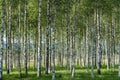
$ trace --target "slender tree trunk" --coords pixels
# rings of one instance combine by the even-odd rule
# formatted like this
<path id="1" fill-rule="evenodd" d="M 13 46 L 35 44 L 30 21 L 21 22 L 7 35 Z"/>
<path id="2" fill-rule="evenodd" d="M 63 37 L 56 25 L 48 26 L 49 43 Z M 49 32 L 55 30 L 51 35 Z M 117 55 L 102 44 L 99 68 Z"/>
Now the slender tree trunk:
<path id="1" fill-rule="evenodd" d="M 36 63 L 36 59 L 35 46 L 35 41 L 36 43 L 35 39 L 35 35 L 33 38 L 33 69 L 35 70 Z M 34 28 L 34 30 L 35 30 L 35 29 Z"/>
<path id="2" fill-rule="evenodd" d="M 27 57 L 28 59 L 27 54 L 27 27 L 26 22 L 27 22 L 26 18 L 26 14 L 27 10 L 26 12 L 27 9 L 26 0 L 24 0 L 24 55 L 25 59 L 24 63 L 25 67 L 25 73 L 27 77 L 28 73 L 28 69 L 27 66 L 28 62 L 27 64 Z"/>
<path id="3" fill-rule="evenodd" d="M 51 63 L 53 64 L 51 65 L 52 66 L 52 80 L 55 80 L 55 29 L 53 28 L 53 30 L 52 30 L 52 42 L 54 43 L 52 44 L 52 51 L 51 52 L 53 53 L 51 55 L 52 57 Z M 54 23 L 55 24 L 55 23 Z M 55 25 L 54 26 L 55 26 Z"/>
<path id="4" fill-rule="evenodd" d="M 119 51 L 119 60 L 118 71 L 118 75 L 120 78 L 120 49 Z M 119 50 L 120 48 L 120 40 L 119 42 Z M 120 29 L 119 32 L 120 34 Z M 120 24 L 120 21 L 119 22 Z M 120 38 L 120 37 L 119 36 L 119 38 Z"/>
<path id="5" fill-rule="evenodd" d="M 36 47 L 37 43 L 37 39 L 36 41 L 37 37 L 38 36 L 34 36 L 34 70 L 36 68 L 36 64 L 37 60 L 36 56 L 37 52 L 37 45 Z M 34 29 L 34 35 L 37 35 L 36 29 Z"/>
<path id="6" fill-rule="evenodd" d="M 43 59 L 44 63 L 44 67 L 46 67 L 46 44 L 42 45 L 45 47 L 43 47 L 44 53 L 44 61 Z M 46 36 L 44 34 L 43 38 L 46 39 Z M 43 29 L 44 31 L 46 30 L 44 29 Z M 47 42 L 45 41 L 44 41 L 45 43 Z"/>
<path id="7" fill-rule="evenodd" d="M 107 34 L 106 33 L 107 39 L 106 37 L 107 41 L 106 44 L 107 42 L 107 54 L 106 52 L 107 60 L 107 70 L 109 70 L 110 66 L 110 27 L 107 27 L 111 25 L 107 24 L 106 28 Z"/>
<path id="8" fill-rule="evenodd" d="M 119 41 L 118 42 L 119 46 L 118 55 L 118 77 L 120 77 L 120 41 Z M 120 35 L 118 38 L 118 40 L 120 39 Z M 120 28 L 118 30 L 120 33 Z M 119 21 L 118 23 L 120 24 L 120 20 Z M 120 17 L 118 18 L 120 19 Z M 120 26 L 119 25 L 119 27 L 120 27 Z"/>
<path id="9" fill-rule="evenodd" d="M 73 62 L 72 58 L 73 50 L 72 52 L 73 46 L 73 28 L 71 24 L 70 26 L 69 24 L 69 33 L 70 31 L 69 36 L 69 49 L 70 55 L 69 59 L 70 63 L 70 70 L 72 74 L 72 60 Z M 72 18 L 70 15 L 70 24 L 72 23 L 71 17 Z"/>
<path id="10" fill-rule="evenodd" d="M 82 53 L 83 57 L 83 67 L 87 66 L 86 65 L 85 62 L 86 64 L 86 45 L 85 47 L 86 43 L 86 39 L 85 36 L 86 38 L 85 31 L 84 29 L 83 32 L 83 37 L 84 35 L 82 43 L 83 49 L 83 53 L 82 51 L 83 55 Z"/>
<path id="11" fill-rule="evenodd" d="M 19 24 L 18 33 L 18 65 L 19 73 L 19 77 L 21 77 L 21 61 L 20 60 L 21 56 L 20 58 L 21 50 L 21 4 L 20 6 L 21 2 L 20 0 L 19 1 L 19 7 L 18 8 L 19 12 L 18 16 L 19 20 L 18 26 Z"/>
<path id="12" fill-rule="evenodd" d="M 7 71 L 7 59 L 8 55 L 7 57 L 8 53 L 8 26 L 9 18 L 8 20 L 9 16 L 7 15 L 9 15 L 8 2 L 7 0 L 6 2 L 7 6 L 6 7 L 6 15 L 7 17 L 6 24 L 5 28 L 6 26 L 6 53 L 5 57 L 6 55 L 5 60 L 5 65 Z"/>
<path id="13" fill-rule="evenodd" d="M 7 60 L 7 73 L 8 75 L 11 71 L 11 67 L 10 69 L 11 65 L 11 61 L 10 63 L 11 59 L 10 60 L 11 53 L 11 4 L 10 3 L 12 2 L 7 3 L 9 4 L 9 8 L 8 11 L 9 9 L 8 16 L 8 47 Z"/>
<path id="14" fill-rule="evenodd" d="M 12 35 L 11 33 L 12 37 L 11 35 L 12 39 L 11 37 L 12 43 L 12 47 L 11 60 L 11 69 L 15 68 L 15 58 L 16 56 L 14 47 L 15 41 L 15 31 L 14 33 L 15 29 L 14 27 L 12 30 Z M 16 21 L 15 20 L 15 22 L 16 22 Z"/>
<path id="15" fill-rule="evenodd" d="M 62 48 L 62 52 L 61 50 L 62 54 L 62 68 L 64 65 L 65 53 L 65 51 L 64 46 L 65 48 L 64 39 L 64 33 L 63 22 L 64 24 L 63 19 L 63 15 L 61 15 L 61 31 L 62 29 L 61 34 L 61 38 L 62 42 L 61 40 Z M 63 7 L 62 8 L 63 10 Z"/>
<path id="16" fill-rule="evenodd" d="M 57 12 L 56 13 L 57 9 L 56 11 L 57 7 L 57 1 L 55 0 L 54 3 L 54 20 L 53 25 L 54 23 L 52 30 L 52 55 L 51 53 L 52 57 L 52 80 L 55 80 L 55 40 L 56 28 L 55 30 L 56 26 L 56 22 Z"/>
<path id="17" fill-rule="evenodd" d="M 55 34 L 56 30 L 55 32 L 56 22 L 56 6 L 57 8 L 56 4 L 56 0 L 55 0 L 54 5 L 54 25 L 51 32 L 52 32 L 52 49 L 51 53 L 52 51 L 51 57 L 52 55 L 52 61 L 51 59 L 52 66 L 51 64 L 52 68 L 52 80 L 55 80 L 55 36 L 56 32 Z"/>
<path id="18" fill-rule="evenodd" d="M 102 18 L 101 13 L 101 9 L 100 9 L 96 12 L 98 12 L 98 21 L 97 19 L 98 23 L 97 28 L 98 33 L 97 38 L 98 42 L 97 43 L 97 73 L 100 74 L 101 74 L 101 59 L 102 51 L 101 38 L 101 16 Z"/>
<path id="19" fill-rule="evenodd" d="M 51 52 L 51 43 L 52 45 L 51 40 L 51 31 L 52 29 L 50 26 L 49 31 L 49 69 L 51 73 L 51 57 L 52 59 Z M 51 22 L 50 25 L 51 26 Z"/>
<path id="20" fill-rule="evenodd" d="M 90 28 L 89 23 L 89 14 L 87 15 L 87 19 L 86 32 L 86 63 L 87 73 L 89 70 L 89 64 L 90 62 L 89 61 L 90 57 L 89 59 L 90 55 L 89 48 L 89 43 L 90 39 L 88 38 L 90 37 L 89 33 L 90 35 L 89 30 L 89 26 Z"/>
<path id="21" fill-rule="evenodd" d="M 93 52 L 94 58 L 94 66 L 96 67 L 97 58 L 96 57 L 97 51 L 97 47 L 96 49 L 97 45 L 97 34 L 96 36 L 97 32 L 97 8 L 95 8 L 94 13 L 94 54 Z"/>
<path id="22" fill-rule="evenodd" d="M 120 37 L 120 34 L 118 37 L 118 43 L 119 47 L 118 54 L 118 77 L 120 77 L 120 39 L 119 41 Z M 118 13 L 120 13 L 120 5 L 119 3 Z M 118 24 L 120 24 L 120 16 L 118 18 Z M 120 25 L 118 27 L 118 32 L 120 32 Z"/>
<path id="23" fill-rule="evenodd" d="M 9 47 L 10 53 L 9 51 L 10 55 L 9 57 L 10 57 L 9 61 L 10 67 L 10 73 L 12 70 L 12 53 L 13 55 L 12 48 L 12 1 L 10 1 L 9 8 L 9 22 L 10 32 L 9 36 L 10 40 L 9 38 L 10 43 L 8 42 L 10 46 Z"/>
<path id="24" fill-rule="evenodd" d="M 41 74 L 42 64 L 41 65 L 42 61 L 42 54 L 41 56 L 42 52 L 42 32 L 41 19 L 41 10 L 42 4 L 42 0 L 39 0 L 39 10 L 38 23 L 38 70 L 37 75 L 38 77 L 42 75 Z"/>
<path id="25" fill-rule="evenodd" d="M 28 35 L 27 33 L 28 39 L 28 64 L 29 70 L 31 65 L 30 66 L 31 61 L 30 63 L 31 54 L 31 50 L 30 52 L 31 49 L 30 46 L 31 46 L 30 42 L 31 38 L 31 34 L 30 30 L 31 28 L 31 24 L 29 24 L 27 31 Z"/>
<path id="26" fill-rule="evenodd" d="M 69 67 L 70 63 L 69 58 L 70 57 L 69 50 L 69 27 L 68 23 L 69 25 L 68 19 L 69 15 L 68 17 L 68 10 L 67 8 L 66 17 L 66 43 L 67 51 L 66 55 L 67 59 L 67 64 L 66 65 L 67 69 L 71 68 Z"/>
<path id="27" fill-rule="evenodd" d="M 97 21 L 96 17 L 97 19 L 96 7 L 94 10 L 94 33 L 93 42 L 93 46 L 92 59 L 92 65 L 91 70 L 92 78 L 94 78 L 94 62 L 96 65 L 96 59 L 93 58 L 97 56 L 95 56 L 96 54 L 96 30 L 97 22 L 95 21 Z"/>
<path id="28" fill-rule="evenodd" d="M 81 44 L 79 45 L 78 45 L 78 49 L 79 57 L 78 55 L 79 59 L 79 65 L 82 66 L 82 57 L 81 52 L 82 54 L 82 49 L 81 45 L 82 45 L 80 38 L 80 34 L 77 36 L 79 36 L 78 40 L 78 44 Z M 81 33 L 80 29 L 79 32 L 80 33 Z"/>
<path id="29" fill-rule="evenodd" d="M 0 55 L 0 80 L 2 80 L 3 76 L 3 42 L 4 30 L 4 26 L 5 28 L 4 23 L 4 12 L 5 8 L 4 10 L 5 4 L 4 0 L 2 2 L 2 11 L 1 12 L 2 16 L 1 21 L 2 21 L 1 25 L 2 23 L 1 28 L 1 35 L 0 40 L 1 38 L 0 45 L 1 45 L 0 48 L 1 48 Z"/>
<path id="30" fill-rule="evenodd" d="M 113 16 L 112 21 L 112 67 L 114 72 L 115 62 L 115 26 L 116 28 L 115 24 L 115 20 Z"/>
<path id="31" fill-rule="evenodd" d="M 106 58 L 106 62 L 107 64 L 106 63 L 107 67 L 107 71 L 109 69 L 108 60 L 108 24 L 106 22 L 105 29 L 105 50 Z"/>
<path id="32" fill-rule="evenodd" d="M 49 40 L 50 34 L 49 36 L 50 24 L 50 0 L 47 0 L 47 21 L 46 34 L 46 65 L 45 74 L 48 74 L 49 66 Z"/>
<path id="33" fill-rule="evenodd" d="M 72 79 L 74 79 L 75 73 L 75 66 L 76 54 L 76 34 L 77 30 L 76 26 L 77 28 L 76 23 L 77 16 L 76 13 L 76 5 L 75 7 L 74 19 L 74 23 L 72 37 L 72 61 L 73 59 L 72 66 Z"/>

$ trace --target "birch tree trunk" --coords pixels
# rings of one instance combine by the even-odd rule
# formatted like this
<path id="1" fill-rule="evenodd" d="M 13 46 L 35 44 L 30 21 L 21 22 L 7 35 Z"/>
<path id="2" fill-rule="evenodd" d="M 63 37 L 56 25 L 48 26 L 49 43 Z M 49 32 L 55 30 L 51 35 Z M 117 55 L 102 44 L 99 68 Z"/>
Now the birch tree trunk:
<path id="1" fill-rule="evenodd" d="M 68 10 L 67 8 L 66 17 L 66 43 L 67 51 L 66 56 L 67 60 L 66 64 L 67 62 L 66 66 L 68 70 L 70 68 L 70 64 L 69 57 L 70 57 L 69 50 L 69 27 L 68 23 L 69 25 L 68 16 L 69 18 L 68 14 Z"/>
<path id="2" fill-rule="evenodd" d="M 120 41 L 119 42 L 119 60 L 118 71 L 118 75 L 120 78 Z M 119 27 L 119 34 L 120 32 L 120 25 Z M 119 19 L 119 24 L 120 22 L 120 17 Z M 120 35 L 119 38 L 120 39 Z"/>
<path id="3" fill-rule="evenodd" d="M 73 59 L 72 66 L 72 79 L 74 79 L 75 73 L 75 66 L 76 54 L 76 34 L 77 30 L 76 26 L 77 28 L 76 23 L 76 19 L 77 21 L 76 17 L 77 19 L 76 10 L 76 5 L 75 7 L 74 19 L 73 32 L 72 36 L 73 34 L 72 39 L 72 61 Z"/>
<path id="4" fill-rule="evenodd" d="M 18 65 L 19 73 L 19 77 L 21 77 L 21 61 L 20 60 L 21 56 L 20 58 L 21 50 L 21 7 L 20 3 L 21 5 L 21 0 L 19 0 L 19 4 L 18 8 L 19 12 L 18 16 L 19 20 L 18 25 L 19 25 L 18 32 Z"/>
<path id="5" fill-rule="evenodd" d="M 89 43 L 90 39 L 88 38 L 90 37 L 89 33 L 90 35 L 89 30 L 89 26 L 90 28 L 89 23 L 89 13 L 87 16 L 87 20 L 86 23 L 87 21 L 86 25 L 87 23 L 86 28 L 86 63 L 87 73 L 89 70 L 89 59 L 90 55 L 89 48 Z"/>
<path id="6" fill-rule="evenodd" d="M 51 33 L 52 31 L 52 51 L 50 52 L 52 52 L 51 56 L 52 56 L 51 60 L 52 58 L 51 63 L 52 61 L 51 67 L 52 65 L 52 80 L 55 80 L 55 39 L 56 29 L 55 31 L 56 25 L 56 14 L 57 16 L 56 10 L 57 4 L 56 0 L 54 0 L 54 20 L 53 25 L 54 23 Z"/>
<path id="7" fill-rule="evenodd" d="M 41 19 L 41 10 L 42 4 L 42 0 L 39 0 L 39 10 L 38 23 L 38 68 L 37 75 L 38 77 L 41 76 L 41 72 L 42 64 L 41 65 L 42 61 L 42 54 L 41 56 L 42 52 L 42 32 Z"/>
<path id="8" fill-rule="evenodd" d="M 96 65 L 96 59 L 94 59 L 94 58 L 96 54 L 96 30 L 97 22 L 95 21 L 97 21 L 96 17 L 97 19 L 96 7 L 94 10 L 94 32 L 93 37 L 94 35 L 93 40 L 93 46 L 92 59 L 92 65 L 91 70 L 92 78 L 94 78 L 94 62 Z"/>
<path id="9" fill-rule="evenodd" d="M 119 55 L 118 53 L 119 57 L 118 68 L 118 75 L 120 78 L 120 39 L 119 41 L 120 37 L 120 34 L 119 36 L 119 40 L 118 38 L 119 42 Z M 120 3 L 119 5 L 119 15 L 120 13 Z M 120 24 L 120 14 L 119 17 L 119 22 L 118 23 Z M 119 34 L 120 32 L 120 25 L 117 27 L 119 27 Z"/>
<path id="10" fill-rule="evenodd" d="M 11 43 L 11 2 L 9 0 L 8 5 L 9 5 L 8 8 L 9 6 L 8 12 L 9 10 L 8 15 L 8 47 L 7 60 L 7 73 L 8 75 L 11 71 L 11 67 L 10 69 L 11 65 L 11 61 L 10 63 L 11 59 L 10 60 L 11 52 L 11 46 L 12 48 Z"/>
<path id="11" fill-rule="evenodd" d="M 50 24 L 50 0 L 47 0 L 47 21 L 46 34 L 46 65 L 45 74 L 48 74 L 49 66 L 49 40 L 50 34 L 49 36 Z"/>
<path id="12" fill-rule="evenodd" d="M 34 69 L 36 68 L 37 60 L 37 56 L 36 58 L 37 52 L 37 36 L 34 36 Z M 34 31 L 34 35 L 37 35 L 37 32 L 35 28 Z"/>
<path id="13" fill-rule="evenodd" d="M 83 52 L 82 50 L 83 55 L 82 53 L 83 59 L 83 67 L 86 67 L 86 63 L 85 65 L 86 61 L 86 45 L 85 47 L 86 43 L 86 39 L 85 30 L 84 28 L 82 35 L 83 34 L 84 37 L 83 38 L 82 44 L 83 48 Z"/>
<path id="14" fill-rule="evenodd" d="M 9 16 L 7 15 L 9 15 L 8 10 L 9 12 L 8 5 L 8 1 L 6 1 L 6 5 L 7 3 L 6 8 L 6 14 L 7 18 L 6 23 L 5 29 L 6 27 L 6 44 L 7 42 L 6 46 L 6 50 L 5 61 L 5 66 L 7 72 L 7 61 L 8 49 L 8 24 L 9 20 L 8 19 Z"/>
<path id="15" fill-rule="evenodd" d="M 26 12 L 27 9 L 26 0 L 24 0 L 24 55 L 25 59 L 24 63 L 25 69 L 25 74 L 28 75 L 27 62 L 27 28 L 26 21 L 27 23 L 26 16 L 27 10 Z"/>
<path id="16" fill-rule="evenodd" d="M 12 43 L 11 47 L 12 45 L 11 58 L 11 69 L 15 68 L 15 58 L 16 56 L 14 48 L 15 40 L 15 31 L 14 33 L 15 29 L 16 28 L 12 27 L 13 28 L 11 34 L 11 45 Z M 17 25 L 16 21 L 15 22 Z"/>
<path id="17" fill-rule="evenodd" d="M 101 38 L 101 16 L 102 18 L 101 14 L 102 12 L 101 11 L 103 10 L 99 9 L 98 9 L 97 13 L 98 11 L 97 15 L 98 13 L 98 18 L 97 22 L 98 20 L 97 29 L 97 33 L 98 31 L 97 38 L 98 42 L 97 43 L 97 73 L 100 74 L 101 74 L 101 59 L 102 51 Z"/>
<path id="18" fill-rule="evenodd" d="M 52 59 L 51 57 L 52 60 L 51 61 L 52 65 L 51 63 L 52 69 L 52 80 L 55 80 L 55 29 L 53 27 L 52 34 L 52 44 L 53 42 L 52 47 L 52 52 L 51 50 L 52 54 L 51 53 Z M 54 24 L 54 26 L 55 26 L 55 25 Z"/>
<path id="19" fill-rule="evenodd" d="M 64 52 L 64 46 L 65 48 L 64 41 L 64 34 L 63 30 L 64 32 L 63 23 L 63 18 L 61 21 L 61 26 L 62 32 L 61 30 L 62 36 L 62 43 L 61 41 L 62 47 L 62 51 L 61 51 L 63 56 L 62 57 L 62 68 L 64 65 L 64 55 L 65 57 Z"/>
<path id="20" fill-rule="evenodd" d="M 106 41 L 107 47 L 107 51 L 106 49 L 107 53 L 106 51 L 107 63 L 107 70 L 109 70 L 110 66 L 110 28 L 108 27 L 109 25 L 107 22 L 106 29 L 106 35 L 107 39 L 106 37 L 107 43 Z"/>
<path id="21" fill-rule="evenodd" d="M 112 17 L 112 55 L 111 53 L 112 57 L 112 66 L 114 72 L 115 62 L 115 26 L 116 28 L 115 23 L 115 19 L 116 18 Z"/>
<path id="22" fill-rule="evenodd" d="M 30 42 L 31 38 L 31 29 L 30 31 L 31 27 L 31 24 L 28 24 L 27 34 L 28 32 L 27 37 L 28 35 L 27 39 L 28 37 L 28 44 L 27 42 L 28 46 L 27 49 L 28 47 L 28 66 L 30 70 L 30 63 L 31 53 L 30 49 L 31 50 L 30 46 L 31 46 Z"/>
<path id="23" fill-rule="evenodd" d="M 2 16 L 1 21 L 2 21 L 1 25 L 2 23 L 1 28 L 1 35 L 0 40 L 1 38 L 0 45 L 1 45 L 0 48 L 1 48 L 0 53 L 0 80 L 2 80 L 3 76 L 3 42 L 4 30 L 4 26 L 5 28 L 4 23 L 4 12 L 5 8 L 4 10 L 5 4 L 4 0 L 2 2 L 2 8 L 1 12 Z"/>

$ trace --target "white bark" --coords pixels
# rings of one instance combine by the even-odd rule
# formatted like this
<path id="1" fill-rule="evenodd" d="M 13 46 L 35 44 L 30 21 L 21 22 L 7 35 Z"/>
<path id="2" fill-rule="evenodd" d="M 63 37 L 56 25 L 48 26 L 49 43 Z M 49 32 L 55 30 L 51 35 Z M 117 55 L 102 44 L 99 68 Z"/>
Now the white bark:
<path id="1" fill-rule="evenodd" d="M 72 33 L 73 31 L 72 36 L 72 79 L 74 79 L 75 72 L 75 68 L 76 56 L 76 34 L 77 30 L 76 26 L 77 28 L 76 23 L 76 18 L 77 20 L 76 11 L 76 5 L 75 7 L 74 19 L 74 23 Z"/>
<path id="2" fill-rule="evenodd" d="M 0 46 L 1 44 L 0 49 L 1 47 L 0 52 L 0 80 L 2 79 L 3 75 L 3 69 L 2 71 L 3 65 L 3 42 L 4 30 L 4 0 L 3 0 L 2 5 L 2 12 L 1 10 L 2 14 L 2 18 L 1 19 L 2 22 L 1 25 L 2 23 L 1 28 L 1 35 L 0 40 L 1 38 L 0 42 Z"/>
<path id="3" fill-rule="evenodd" d="M 52 45 L 52 50 L 51 53 L 52 51 L 51 57 L 52 55 L 52 61 L 51 59 L 52 65 L 51 63 L 52 69 L 52 80 L 55 80 L 55 30 L 53 28 L 52 33 L 52 37 L 53 45 L 52 43 L 53 47 Z"/>
<path id="4" fill-rule="evenodd" d="M 97 37 L 98 35 L 97 40 L 98 40 L 97 45 L 97 68 L 98 74 L 101 74 L 101 63 L 102 51 L 101 38 L 101 14 L 102 12 L 101 11 L 103 10 L 99 9 L 98 14 L 98 21 L 97 19 L 98 23 L 97 28 L 98 33 Z M 100 11 L 100 12 L 99 13 L 99 11 Z"/>
<path id="5" fill-rule="evenodd" d="M 50 40 L 49 38 L 50 36 L 49 32 L 50 34 L 50 0 L 47 0 L 47 21 L 46 34 L 46 66 L 45 73 L 48 74 L 49 68 L 49 55 L 50 57 L 49 53 L 50 55 L 50 49 L 49 51 L 50 47 L 49 46 L 50 42 L 49 44 Z"/>
<path id="6" fill-rule="evenodd" d="M 39 10 L 38 23 L 38 67 L 37 76 L 39 77 L 41 75 L 41 71 L 42 65 L 41 66 L 42 55 L 41 57 L 42 51 L 42 33 L 41 20 L 41 10 L 42 4 L 42 0 L 39 0 Z"/>
<path id="7" fill-rule="evenodd" d="M 56 10 L 57 5 L 56 4 L 56 0 L 54 3 L 54 23 L 51 33 L 52 31 L 52 55 L 51 53 L 52 59 L 52 66 L 51 64 L 52 68 L 52 80 L 55 80 L 55 39 L 56 29 L 55 31 L 56 23 L 56 19 L 57 15 Z"/>
<path id="8" fill-rule="evenodd" d="M 27 67 L 27 27 L 26 23 L 27 23 L 26 17 L 27 9 L 26 0 L 24 2 L 24 53 L 25 61 L 24 59 L 25 72 L 26 76 L 28 74 Z"/>
<path id="9" fill-rule="evenodd" d="M 10 3 L 9 1 L 8 6 L 9 4 L 8 9 L 8 46 L 6 47 L 8 47 L 7 60 L 7 73 L 8 75 L 11 71 L 11 58 L 10 60 L 11 56 L 11 46 L 12 48 L 11 43 L 11 12 L 12 14 L 11 9 L 11 3 L 10 5 L 11 1 Z"/>

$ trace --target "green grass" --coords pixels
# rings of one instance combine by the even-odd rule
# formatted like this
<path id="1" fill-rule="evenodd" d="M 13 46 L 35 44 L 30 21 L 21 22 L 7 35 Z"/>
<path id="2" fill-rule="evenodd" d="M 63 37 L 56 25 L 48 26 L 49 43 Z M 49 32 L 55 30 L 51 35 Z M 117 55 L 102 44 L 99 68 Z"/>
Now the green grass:
<path id="1" fill-rule="evenodd" d="M 95 78 L 93 79 L 91 76 L 91 71 L 90 69 L 88 73 L 85 68 L 79 68 L 77 67 L 75 72 L 75 76 L 74 80 L 116 80 L 120 80 L 120 78 L 118 78 L 118 69 L 115 69 L 114 73 L 111 69 L 108 71 L 104 68 L 102 70 L 102 74 L 100 75 L 98 75 L 96 69 L 94 70 L 95 74 Z M 31 69 L 33 68 L 29 69 L 28 75 L 26 77 L 23 70 L 22 73 L 22 77 L 21 79 L 18 75 L 18 70 L 14 69 L 9 75 L 5 73 L 7 72 L 4 70 L 3 75 L 3 77 L 4 75 L 3 80 L 51 80 L 52 76 L 51 78 L 51 74 L 46 75 L 44 72 L 44 68 L 43 67 L 42 75 L 41 77 L 37 77 L 36 70 Z M 63 67 L 57 67 L 56 70 L 56 77 L 55 75 L 56 79 L 57 80 L 72 80 L 71 75 L 69 70 L 65 70 L 65 68 Z"/>

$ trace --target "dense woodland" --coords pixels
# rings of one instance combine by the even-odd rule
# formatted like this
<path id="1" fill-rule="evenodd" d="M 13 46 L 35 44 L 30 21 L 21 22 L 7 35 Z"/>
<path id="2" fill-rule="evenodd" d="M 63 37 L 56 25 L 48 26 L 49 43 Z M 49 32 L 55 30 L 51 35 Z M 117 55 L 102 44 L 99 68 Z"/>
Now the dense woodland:
<path id="1" fill-rule="evenodd" d="M 120 0 L 0 0 L 0 14 L 1 12 L 0 19 L 1 19 L 0 24 L 0 80 L 39 80 L 94 80 L 99 80 L 100 75 L 105 76 L 107 73 L 111 78 L 111 74 L 114 78 L 109 80 L 118 80 L 120 76 L 120 20 Z M 38 77 L 35 79 L 31 79 L 27 77 L 34 75 L 33 77 Z M 10 78 L 12 75 L 16 75 L 17 78 L 14 79 Z M 87 77 L 90 79 L 84 79 L 84 76 L 80 76 L 85 73 L 85 77 Z M 8 79 L 5 77 L 9 75 Z M 106 80 L 108 79 L 100 79 L 101 80 Z"/>

